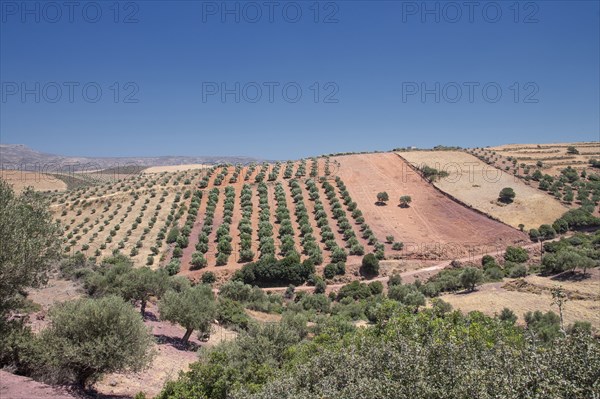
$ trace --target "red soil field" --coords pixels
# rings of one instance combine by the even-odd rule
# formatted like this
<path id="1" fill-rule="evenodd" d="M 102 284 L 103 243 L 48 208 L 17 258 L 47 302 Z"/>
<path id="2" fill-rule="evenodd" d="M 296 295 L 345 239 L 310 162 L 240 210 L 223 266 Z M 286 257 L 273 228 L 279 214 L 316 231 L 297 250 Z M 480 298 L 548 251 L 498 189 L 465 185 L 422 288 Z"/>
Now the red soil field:
<path id="1" fill-rule="evenodd" d="M 351 196 L 363 213 L 366 221 L 380 241 L 384 242 L 387 235 L 393 235 L 396 240 L 404 243 L 403 257 L 451 259 L 490 250 L 494 247 L 504 248 L 508 245 L 529 242 L 528 237 L 523 233 L 513 228 L 491 219 L 459 204 L 437 191 L 431 184 L 424 180 L 394 153 L 377 153 L 334 157 L 340 164 L 337 174 L 345 183 Z M 387 191 L 391 199 L 386 205 L 376 205 L 377 192 Z M 412 201 L 409 208 L 398 207 L 400 195 L 411 195 Z"/>

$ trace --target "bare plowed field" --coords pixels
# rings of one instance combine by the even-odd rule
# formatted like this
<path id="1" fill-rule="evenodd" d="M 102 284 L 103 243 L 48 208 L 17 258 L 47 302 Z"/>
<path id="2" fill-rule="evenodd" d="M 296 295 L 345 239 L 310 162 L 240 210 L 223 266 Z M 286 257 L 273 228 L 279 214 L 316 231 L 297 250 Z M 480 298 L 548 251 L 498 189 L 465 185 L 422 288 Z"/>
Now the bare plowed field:
<path id="1" fill-rule="evenodd" d="M 524 224 L 526 230 L 538 227 L 542 224 L 551 224 L 568 209 L 558 201 L 545 193 L 527 184 L 522 180 L 513 175 L 486 164 L 468 153 L 459 151 L 411 151 L 398 154 L 413 165 L 425 165 L 448 172 L 449 176 L 437 180 L 434 184 L 440 189 L 472 207 L 492 216 L 514 227 Z M 500 191 L 506 187 L 512 187 L 517 195 L 513 203 L 506 205 L 497 201 Z"/>
<path id="2" fill-rule="evenodd" d="M 496 247 L 504 247 L 511 244 L 528 241 L 525 234 L 459 204 L 439 192 L 430 184 L 410 169 L 409 165 L 394 153 L 379 153 L 335 157 L 340 164 L 338 174 L 346 184 L 353 199 L 364 214 L 366 220 L 379 240 L 383 242 L 387 235 L 393 235 L 397 241 L 401 241 L 405 244 L 404 255 L 425 258 L 451 259 L 467 255 L 471 252 L 478 252 Z M 409 208 L 400 208 L 398 200 L 401 195 L 411 195 L 412 201 Z M 386 205 L 378 205 L 376 195 L 384 191 L 389 194 L 390 200 Z"/>

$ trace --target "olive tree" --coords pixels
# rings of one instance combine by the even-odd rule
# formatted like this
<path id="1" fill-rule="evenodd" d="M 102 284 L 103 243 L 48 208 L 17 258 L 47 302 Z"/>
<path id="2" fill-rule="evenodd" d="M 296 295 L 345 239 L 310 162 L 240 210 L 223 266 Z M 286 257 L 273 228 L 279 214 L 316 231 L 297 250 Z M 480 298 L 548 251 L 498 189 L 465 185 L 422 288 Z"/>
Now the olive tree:
<path id="1" fill-rule="evenodd" d="M 159 303 L 160 319 L 179 324 L 187 330 L 182 338 L 182 344 L 187 344 L 191 335 L 194 330 L 198 330 L 200 334 L 206 334 L 210 333 L 211 323 L 215 318 L 216 312 L 216 302 L 210 285 L 201 284 L 180 292 L 171 291 L 167 292 Z"/>
<path id="2" fill-rule="evenodd" d="M 402 195 L 399 200 L 400 202 L 400 206 L 404 208 L 409 207 L 409 205 L 412 201 L 412 200 L 411 196 L 407 195 Z"/>
<path id="3" fill-rule="evenodd" d="M 52 217 L 42 196 L 30 189 L 25 190 L 22 194 L 17 196 L 9 185 L 4 181 L 0 179 L 0 318 L 4 316 L 18 305 L 19 300 L 18 293 L 30 287 L 39 287 L 47 282 L 47 274 L 54 260 L 58 259 L 60 252 L 60 228 L 52 221 Z"/>
<path id="4" fill-rule="evenodd" d="M 475 291 L 475 286 L 483 280 L 483 275 L 480 269 L 470 267 L 466 267 L 460 275 L 460 279 L 462 286 L 470 291 Z"/>
<path id="5" fill-rule="evenodd" d="M 140 313 L 144 318 L 147 304 L 151 296 L 161 297 L 168 287 L 168 274 L 161 270 L 156 271 L 146 267 L 136 269 L 132 269 L 125 277 L 122 282 L 122 295 L 124 299 L 140 303 Z"/>
<path id="6" fill-rule="evenodd" d="M 389 200 L 389 196 L 387 192 L 379 192 L 377 195 L 377 202 L 380 204 L 384 204 Z"/>
<path id="7" fill-rule="evenodd" d="M 154 340 L 149 330 L 144 324 L 140 316 L 132 306 L 116 296 L 108 296 L 98 299 L 83 299 L 61 303 L 53 307 L 49 312 L 50 325 L 40 333 L 34 346 L 34 370 L 45 377 L 59 383 L 76 382 L 82 389 L 89 383 L 95 381 L 104 373 L 127 371 L 141 371 L 149 365 L 154 355 L 152 348 Z"/>
<path id="8" fill-rule="evenodd" d="M 379 262 L 374 254 L 371 253 L 364 256 L 362 260 L 361 269 L 361 273 L 368 276 L 375 276 L 379 274 Z"/>
<path id="9" fill-rule="evenodd" d="M 512 203 L 516 195 L 513 189 L 509 187 L 505 187 L 500 191 L 499 196 L 499 201 L 507 204 Z"/>

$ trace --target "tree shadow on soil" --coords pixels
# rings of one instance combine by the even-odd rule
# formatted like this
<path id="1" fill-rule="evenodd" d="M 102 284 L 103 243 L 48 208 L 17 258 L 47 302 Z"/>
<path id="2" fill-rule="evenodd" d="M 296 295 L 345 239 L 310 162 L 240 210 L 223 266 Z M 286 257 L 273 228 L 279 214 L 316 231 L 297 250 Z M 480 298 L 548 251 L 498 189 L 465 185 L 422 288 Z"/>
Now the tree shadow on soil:
<path id="1" fill-rule="evenodd" d="M 158 322 L 159 320 L 157 316 L 152 312 L 148 311 L 147 310 L 144 314 L 144 320 L 149 321 Z"/>
<path id="2" fill-rule="evenodd" d="M 126 395 L 104 394 L 93 390 L 83 392 L 79 391 L 78 393 L 73 392 L 73 395 L 81 399 L 131 399 L 131 395 Z"/>
<path id="3" fill-rule="evenodd" d="M 164 344 L 169 345 L 180 351 L 191 351 L 196 352 L 201 346 L 193 342 L 188 342 L 187 344 L 183 344 L 180 337 L 175 337 L 169 336 L 162 334 L 154 334 L 154 338 L 155 337 L 158 345 Z"/>
<path id="4" fill-rule="evenodd" d="M 459 295 L 466 295 L 478 292 L 479 291 L 476 287 L 474 290 L 466 289 L 459 291 L 454 292 L 454 294 Z"/>
<path id="5" fill-rule="evenodd" d="M 574 282 L 580 282 L 588 279 L 591 278 L 591 274 L 588 273 L 584 274 L 583 272 L 573 271 L 568 271 L 561 273 L 550 278 L 551 280 L 556 281 L 565 282 L 563 281 Z"/>

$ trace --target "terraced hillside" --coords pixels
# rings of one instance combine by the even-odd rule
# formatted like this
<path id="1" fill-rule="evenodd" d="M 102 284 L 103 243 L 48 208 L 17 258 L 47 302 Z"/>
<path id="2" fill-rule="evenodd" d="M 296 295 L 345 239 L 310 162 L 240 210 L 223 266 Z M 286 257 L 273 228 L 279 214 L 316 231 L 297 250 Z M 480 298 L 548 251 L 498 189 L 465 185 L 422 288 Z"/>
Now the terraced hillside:
<path id="1" fill-rule="evenodd" d="M 577 207 L 584 206 L 596 215 L 600 215 L 600 144 L 596 142 L 586 143 L 577 143 L 556 144 L 544 145 L 511 145 L 492 148 L 475 148 L 467 151 L 484 162 L 501 170 L 505 173 L 513 176 L 562 202 L 567 207 Z"/>
<path id="2" fill-rule="evenodd" d="M 498 160 L 497 164 L 504 169 L 508 166 L 516 165 L 523 169 L 527 167 L 533 168 L 537 166 L 538 162 L 541 162 L 541 171 L 552 176 L 560 175 L 561 170 L 568 166 L 572 167 L 580 172 L 584 169 L 590 169 L 590 159 L 596 159 L 600 158 L 600 142 L 577 142 L 575 143 L 537 144 L 514 144 L 478 149 L 478 153 L 490 153 L 495 152 L 495 156 Z M 573 147 L 575 151 L 569 149 Z"/>

